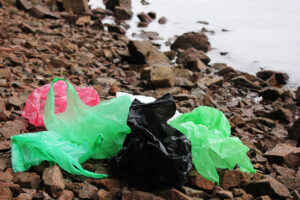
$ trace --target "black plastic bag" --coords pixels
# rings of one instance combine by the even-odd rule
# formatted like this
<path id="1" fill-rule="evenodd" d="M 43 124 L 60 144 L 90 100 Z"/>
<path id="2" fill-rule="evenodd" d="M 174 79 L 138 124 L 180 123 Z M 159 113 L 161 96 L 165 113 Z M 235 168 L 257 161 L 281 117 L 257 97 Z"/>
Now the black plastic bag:
<path id="1" fill-rule="evenodd" d="M 191 142 L 183 134 L 176 129 L 168 125 L 167 121 L 173 116 L 176 110 L 176 105 L 171 95 L 167 94 L 154 102 L 146 104 L 142 103 L 138 100 L 134 100 L 131 106 L 127 122 L 132 132 L 126 138 L 122 149 L 116 156 L 109 160 L 109 169 L 113 175 L 126 180 L 132 185 L 140 188 L 149 189 L 153 189 L 172 186 L 179 186 L 185 183 L 188 173 L 192 166 Z"/>

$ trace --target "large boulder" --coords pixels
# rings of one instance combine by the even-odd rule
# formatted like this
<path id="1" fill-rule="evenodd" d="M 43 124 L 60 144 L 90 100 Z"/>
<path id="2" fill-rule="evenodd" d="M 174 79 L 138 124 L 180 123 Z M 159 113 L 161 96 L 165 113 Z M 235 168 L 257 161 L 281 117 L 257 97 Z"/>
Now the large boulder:
<path id="1" fill-rule="evenodd" d="M 156 65 L 164 64 L 168 64 L 171 62 L 170 61 L 166 55 L 158 50 L 154 45 L 152 45 L 150 41 L 142 41 L 134 40 L 129 43 L 128 47 L 130 54 L 131 54 L 133 63 L 141 64 Z"/>
<path id="2" fill-rule="evenodd" d="M 171 49 L 173 50 L 182 49 L 186 49 L 193 48 L 207 52 L 210 48 L 210 43 L 208 40 L 207 36 L 201 33 L 188 32 L 176 38 L 175 42 L 171 45 Z"/>

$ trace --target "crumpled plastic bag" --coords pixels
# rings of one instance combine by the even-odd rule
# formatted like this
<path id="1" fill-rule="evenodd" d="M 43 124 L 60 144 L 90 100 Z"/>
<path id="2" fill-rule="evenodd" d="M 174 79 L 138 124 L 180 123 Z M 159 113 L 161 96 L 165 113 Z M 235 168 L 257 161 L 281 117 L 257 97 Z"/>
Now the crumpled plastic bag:
<path id="1" fill-rule="evenodd" d="M 82 168 L 80 164 L 89 159 L 107 159 L 117 154 L 122 147 L 124 141 L 127 134 L 131 132 L 126 123 L 131 103 L 129 96 L 117 97 L 107 101 L 102 101 L 99 105 L 92 107 L 88 106 L 81 101 L 74 87 L 66 79 L 56 78 L 51 82 L 51 87 L 46 100 L 44 116 L 45 125 L 48 131 L 11 136 L 12 146 L 12 164 L 14 172 L 24 171 L 28 170 L 30 166 L 39 164 L 44 160 L 56 163 L 63 169 L 71 174 L 80 175 L 96 178 L 106 178 L 107 174 L 99 174 L 88 171 Z M 61 79 L 68 84 L 67 95 L 67 107 L 64 113 L 55 114 L 54 109 L 54 97 L 53 84 Z"/>
<path id="2" fill-rule="evenodd" d="M 154 102 L 146 104 L 140 102 L 139 100 L 135 99 L 131 105 L 127 123 L 131 130 L 131 134 L 127 135 L 122 150 L 115 156 L 109 160 L 109 169 L 113 174 L 121 179 L 127 180 L 130 184 L 140 188 L 152 189 L 170 186 L 180 186 L 186 181 L 187 175 L 192 166 L 192 162 L 191 145 L 189 140 L 182 133 L 168 125 L 167 121 L 175 114 L 176 106 L 172 96 L 168 94 Z"/>
<path id="3" fill-rule="evenodd" d="M 30 123 L 38 127 L 43 127 L 44 125 L 43 117 L 45 105 L 48 93 L 50 89 L 50 84 L 47 84 L 35 89 L 29 96 L 27 100 L 23 112 L 21 116 L 28 119 Z M 58 114 L 64 112 L 67 106 L 66 94 L 67 88 L 67 84 L 63 81 L 58 81 L 54 84 L 55 102 L 55 114 Z M 96 90 L 90 87 L 82 88 L 76 87 L 78 86 L 73 85 L 78 94 L 80 98 L 86 105 L 91 106 L 99 105 L 100 101 L 98 94 Z"/>
<path id="4" fill-rule="evenodd" d="M 182 114 L 182 115 L 169 122 L 170 125 L 183 133 L 191 142 L 192 146 L 193 162 L 198 172 L 205 178 L 219 184 L 219 177 L 216 168 L 227 169 L 233 169 L 237 164 L 242 171 L 255 173 L 256 171 L 253 167 L 247 155 L 248 147 L 242 144 L 241 140 L 237 137 L 230 137 L 231 131 L 230 125 L 227 119 L 223 113 L 215 108 L 205 106 L 201 106 L 188 113 Z"/>

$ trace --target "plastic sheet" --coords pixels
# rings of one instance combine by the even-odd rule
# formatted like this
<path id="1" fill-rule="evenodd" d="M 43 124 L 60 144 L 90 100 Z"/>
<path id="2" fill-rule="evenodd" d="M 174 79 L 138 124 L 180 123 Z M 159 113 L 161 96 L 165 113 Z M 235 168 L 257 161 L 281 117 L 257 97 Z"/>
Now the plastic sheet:
<path id="1" fill-rule="evenodd" d="M 80 164 L 91 158 L 96 159 L 106 159 L 116 155 L 122 147 L 126 135 L 130 133 L 130 129 L 126 124 L 127 119 L 131 102 L 129 97 L 125 96 L 114 98 L 108 101 L 102 101 L 99 105 L 92 107 L 85 105 L 80 99 L 74 87 L 64 79 L 56 78 L 52 81 L 50 90 L 46 101 L 44 117 L 46 127 L 48 131 L 19 135 L 11 137 L 12 145 L 12 160 L 13 170 L 16 172 L 28 170 L 31 165 L 37 165 L 45 160 L 56 163 L 64 170 L 72 174 L 83 175 L 96 178 L 104 178 L 108 175 L 102 174 L 97 174 L 83 169 Z M 67 107 L 65 112 L 56 115 L 54 112 L 54 97 L 53 84 L 60 80 L 64 81 L 68 84 L 67 95 Z"/>
<path id="2" fill-rule="evenodd" d="M 246 153 L 249 149 L 247 146 L 243 145 L 238 137 L 230 137 L 231 131 L 230 125 L 224 114 L 220 111 L 212 107 L 200 106 L 189 113 L 185 113 L 171 121 L 169 124 L 186 135 L 191 142 L 192 146 L 193 162 L 197 170 L 203 177 L 216 183 L 219 183 L 219 177 L 216 168 L 227 169 L 233 169 L 237 164 L 242 171 L 255 173 L 256 172 L 251 163 Z"/>
<path id="3" fill-rule="evenodd" d="M 44 126 L 43 116 L 44 112 L 44 109 L 48 93 L 50 89 L 50 83 L 35 89 L 29 96 L 27 100 L 23 112 L 21 116 L 28 119 L 30 123 L 38 127 Z M 67 88 L 67 84 L 63 81 L 58 81 L 54 84 L 55 102 L 55 113 L 58 114 L 64 112 L 67 106 L 66 94 Z M 86 105 L 90 106 L 94 106 L 99 104 L 100 100 L 98 94 L 96 90 L 90 87 L 84 88 L 80 88 L 73 85 L 78 94 L 80 98 Z"/>
<path id="4" fill-rule="evenodd" d="M 146 104 L 141 103 L 139 100 L 135 99 L 131 105 L 127 123 L 131 129 L 132 133 L 127 136 L 122 149 L 118 154 L 109 161 L 109 168 L 112 173 L 118 177 L 126 180 L 131 184 L 141 188 L 150 189 L 172 186 L 180 186 L 185 182 L 187 175 L 192 166 L 192 162 L 191 145 L 189 140 L 182 133 L 168 125 L 167 122 L 175 113 L 176 107 L 175 103 L 171 95 L 165 95 L 165 96 L 153 102 Z"/>

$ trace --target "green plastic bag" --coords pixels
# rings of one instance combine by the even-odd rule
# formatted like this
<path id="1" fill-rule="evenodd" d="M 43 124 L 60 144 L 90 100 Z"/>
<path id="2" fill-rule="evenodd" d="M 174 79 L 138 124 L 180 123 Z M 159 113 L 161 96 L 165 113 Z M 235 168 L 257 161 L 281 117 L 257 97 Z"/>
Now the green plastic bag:
<path id="1" fill-rule="evenodd" d="M 28 170 L 30 166 L 39 164 L 45 160 L 58 164 L 63 169 L 71 174 L 82 175 L 95 178 L 104 178 L 108 175 L 90 172 L 82 168 L 80 164 L 91 158 L 96 159 L 105 159 L 114 156 L 122 147 L 126 135 L 130 133 L 130 129 L 127 125 L 127 119 L 131 102 L 130 97 L 126 96 L 117 97 L 108 101 L 104 101 L 93 107 L 89 107 L 82 102 L 73 86 L 67 80 L 60 78 L 55 78 L 51 84 L 51 88 L 48 94 L 45 107 L 44 118 L 45 125 L 48 131 L 19 135 L 11 137 L 12 145 L 12 160 L 13 170 L 16 172 Z M 67 97 L 67 107 L 65 112 L 56 115 L 54 112 L 54 97 L 53 84 L 59 80 L 63 80 L 68 84 Z"/>
<path id="2" fill-rule="evenodd" d="M 219 184 L 219 177 L 216 168 L 229 169 L 233 169 L 237 164 L 242 171 L 255 173 L 256 171 L 253 167 L 246 153 L 249 149 L 247 146 L 243 145 L 238 137 L 230 137 L 231 131 L 230 125 L 224 114 L 220 111 L 214 108 L 205 106 L 200 106 L 189 113 L 185 113 L 171 121 L 169 124 L 180 131 L 187 136 L 187 138 L 191 141 L 192 147 L 193 162 L 198 172 L 205 178 Z"/>

